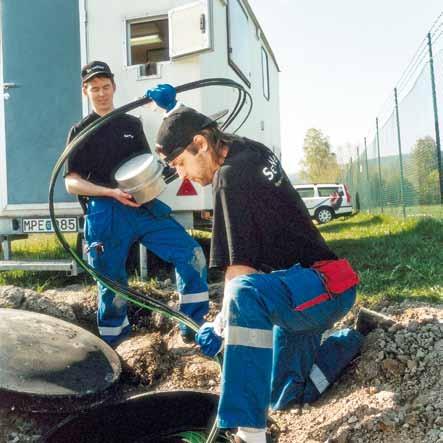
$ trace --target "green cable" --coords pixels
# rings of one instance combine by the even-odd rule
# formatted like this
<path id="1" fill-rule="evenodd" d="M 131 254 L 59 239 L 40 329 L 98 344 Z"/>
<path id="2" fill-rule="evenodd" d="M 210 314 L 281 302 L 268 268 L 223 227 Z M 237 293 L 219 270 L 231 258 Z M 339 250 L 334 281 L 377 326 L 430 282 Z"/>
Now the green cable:
<path id="1" fill-rule="evenodd" d="M 99 282 L 122 298 L 138 306 L 158 313 L 185 325 L 195 332 L 199 331 L 199 325 L 186 315 L 147 295 L 140 293 L 129 287 L 114 281 L 96 271 L 80 257 L 69 245 L 57 225 L 54 204 L 54 191 L 57 178 L 63 165 L 71 154 L 83 143 L 99 129 L 118 116 L 152 101 L 149 97 L 145 97 L 134 101 L 114 110 L 108 114 L 101 117 L 85 128 L 67 145 L 54 166 L 50 179 L 48 200 L 50 216 L 55 233 L 62 246 L 74 259 L 81 268 Z M 208 86 L 227 86 L 235 88 L 239 91 L 239 98 L 235 107 L 227 119 L 223 129 L 227 128 L 239 113 L 245 103 L 245 96 L 250 97 L 250 109 L 240 126 L 244 124 L 252 109 L 252 99 L 249 93 L 243 86 L 232 80 L 221 78 L 212 78 L 184 84 L 176 88 L 177 93 Z M 205 443 L 214 443 L 219 433 L 216 420 Z M 222 359 L 218 355 L 214 359 L 222 368 Z"/>

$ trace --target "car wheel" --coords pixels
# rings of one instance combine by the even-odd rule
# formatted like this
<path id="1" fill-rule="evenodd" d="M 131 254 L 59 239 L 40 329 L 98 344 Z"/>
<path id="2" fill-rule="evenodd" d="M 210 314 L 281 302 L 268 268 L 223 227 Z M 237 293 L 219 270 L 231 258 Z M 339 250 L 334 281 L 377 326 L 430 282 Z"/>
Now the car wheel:
<path id="1" fill-rule="evenodd" d="M 334 215 L 332 209 L 325 207 L 321 208 L 320 208 L 316 211 L 315 218 L 320 224 L 324 224 L 329 222 L 333 219 Z"/>

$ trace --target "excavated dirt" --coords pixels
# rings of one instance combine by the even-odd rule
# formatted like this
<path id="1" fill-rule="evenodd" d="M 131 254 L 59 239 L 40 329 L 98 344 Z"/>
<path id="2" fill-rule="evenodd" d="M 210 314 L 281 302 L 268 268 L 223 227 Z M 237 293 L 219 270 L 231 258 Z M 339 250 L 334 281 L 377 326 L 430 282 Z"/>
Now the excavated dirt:
<path id="1" fill-rule="evenodd" d="M 393 317 L 398 322 L 387 331 L 378 329 L 367 336 L 361 355 L 348 367 L 339 380 L 324 395 L 320 401 L 302 408 L 270 414 L 281 429 L 280 443 L 346 442 L 425 443 L 443 443 L 443 305 L 403 302 L 405 303 L 379 306 L 379 310 Z M 194 388 L 218 392 L 220 379 L 217 363 L 202 356 L 195 346 L 181 342 L 176 324 L 158 314 L 152 314 L 138 307 L 130 306 L 129 314 L 133 327 L 133 334 L 115 349 L 124 362 L 121 384 L 124 391 L 159 390 Z M 3 285 L 0 289 L 0 306 L 45 313 L 80 325 L 95 333 L 96 291 L 94 287 L 72 286 L 39 294 L 31 290 Z M 42 433 L 60 421 L 63 417 L 25 413 L 13 410 L 0 410 L 0 443 L 37 442 Z M 172 306 L 177 302 L 170 280 L 160 283 L 160 290 L 139 283 L 138 288 Z M 222 287 L 219 283 L 210 286 L 211 318 L 220 306 Z M 350 313 L 338 327 L 352 325 L 354 313 Z"/>

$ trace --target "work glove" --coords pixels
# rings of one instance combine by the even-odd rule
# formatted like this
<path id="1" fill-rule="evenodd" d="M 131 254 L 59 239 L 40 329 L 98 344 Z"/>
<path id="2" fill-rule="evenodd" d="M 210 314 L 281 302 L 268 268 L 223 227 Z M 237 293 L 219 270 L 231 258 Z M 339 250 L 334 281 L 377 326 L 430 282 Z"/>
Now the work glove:
<path id="1" fill-rule="evenodd" d="M 213 323 L 205 322 L 200 328 L 196 335 L 195 339 L 197 343 L 200 346 L 202 353 L 210 357 L 214 357 L 222 350 L 223 346 L 223 338 L 215 332 Z"/>
<path id="2" fill-rule="evenodd" d="M 176 89 L 172 85 L 168 84 L 159 84 L 154 88 L 150 89 L 146 92 L 145 96 L 151 99 L 160 107 L 164 109 L 168 112 L 174 108 L 177 103 L 176 96 Z"/>

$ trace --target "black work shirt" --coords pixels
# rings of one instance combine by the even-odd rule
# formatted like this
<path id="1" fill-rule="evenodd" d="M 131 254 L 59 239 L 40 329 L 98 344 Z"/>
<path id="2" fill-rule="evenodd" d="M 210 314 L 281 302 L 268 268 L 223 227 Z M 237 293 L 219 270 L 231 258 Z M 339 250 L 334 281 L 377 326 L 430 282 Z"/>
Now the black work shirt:
<path id="1" fill-rule="evenodd" d="M 77 173 L 83 178 L 95 184 L 116 189 L 117 183 L 114 178 L 114 174 L 120 165 L 127 160 L 139 154 L 151 152 L 142 127 L 140 120 L 130 115 L 124 114 L 115 118 L 96 132 L 68 158 L 65 168 L 65 176 L 72 172 Z M 85 128 L 99 118 L 98 114 L 92 112 L 77 124 L 72 127 L 68 136 L 68 143 Z"/>
<path id="2" fill-rule="evenodd" d="M 330 250 L 313 223 L 307 210 L 297 191 L 293 188 L 274 153 L 262 144 L 245 138 L 236 138 L 227 143 L 229 151 L 224 163 L 216 173 L 213 180 L 213 198 L 214 202 L 213 233 L 211 246 L 210 267 L 218 267 L 225 268 L 230 265 L 246 265 L 266 271 L 273 269 L 285 269 L 297 263 L 307 267 L 319 260 L 336 259 L 336 255 Z"/>

